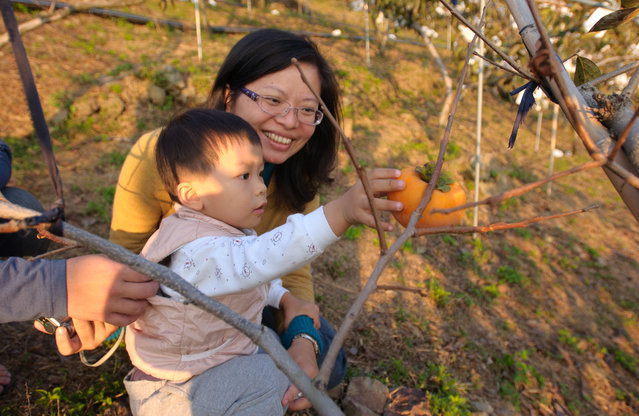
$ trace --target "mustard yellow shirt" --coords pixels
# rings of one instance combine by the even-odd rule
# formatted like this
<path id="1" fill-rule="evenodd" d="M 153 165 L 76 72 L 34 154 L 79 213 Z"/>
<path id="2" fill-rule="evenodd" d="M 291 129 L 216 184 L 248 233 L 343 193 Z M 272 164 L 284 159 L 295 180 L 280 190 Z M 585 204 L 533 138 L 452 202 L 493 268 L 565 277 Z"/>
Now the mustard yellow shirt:
<path id="1" fill-rule="evenodd" d="M 159 226 L 162 219 L 174 212 L 173 204 L 160 179 L 155 159 L 155 145 L 161 129 L 157 129 L 141 136 L 135 144 L 126 158 L 120 173 L 115 194 L 109 240 L 136 253 L 140 252 L 148 239 Z M 283 285 L 297 298 L 314 303 L 314 295 L 309 264 L 281 278 Z M 285 223 L 288 216 L 297 212 L 278 207 L 272 202 L 275 189 L 275 181 L 271 179 L 267 191 L 267 205 L 260 224 L 255 229 L 258 235 Z M 307 214 L 319 207 L 319 196 L 307 204 L 303 213 Z"/>

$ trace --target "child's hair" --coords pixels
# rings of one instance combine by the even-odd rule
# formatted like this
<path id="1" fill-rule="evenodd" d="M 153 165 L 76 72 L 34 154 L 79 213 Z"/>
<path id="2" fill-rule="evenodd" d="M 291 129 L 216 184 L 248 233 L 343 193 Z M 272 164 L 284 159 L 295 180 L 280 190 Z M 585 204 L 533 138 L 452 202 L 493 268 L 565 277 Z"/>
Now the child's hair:
<path id="1" fill-rule="evenodd" d="M 184 111 L 173 117 L 162 130 L 158 138 L 156 146 L 156 162 L 160 177 L 171 199 L 175 202 L 179 202 L 176 191 L 180 182 L 179 173 L 185 171 L 195 174 L 207 174 L 218 164 L 220 151 L 235 143 L 240 143 L 246 140 L 256 146 L 262 146 L 259 137 L 250 124 L 238 116 L 228 112 L 205 108 L 197 108 Z"/>

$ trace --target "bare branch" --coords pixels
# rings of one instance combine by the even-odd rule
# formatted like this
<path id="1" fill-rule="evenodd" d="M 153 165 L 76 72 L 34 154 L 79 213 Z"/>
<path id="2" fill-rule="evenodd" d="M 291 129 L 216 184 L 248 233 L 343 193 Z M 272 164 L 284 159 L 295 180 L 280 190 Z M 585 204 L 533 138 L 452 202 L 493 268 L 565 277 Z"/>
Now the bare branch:
<path id="1" fill-rule="evenodd" d="M 212 314 L 243 333 L 259 346 L 266 351 L 276 364 L 302 392 L 320 414 L 325 415 L 342 415 L 341 411 L 326 393 L 315 388 L 308 377 L 284 349 L 281 343 L 270 330 L 252 323 L 223 304 L 206 295 L 174 272 L 160 264 L 151 262 L 142 257 L 137 255 L 122 247 L 62 221 L 63 235 L 82 244 L 86 247 L 104 253 L 115 261 L 120 262 L 170 288 L 181 294 L 193 304 Z M 22 218 L 37 216 L 39 212 L 20 207 L 0 199 L 0 209 L 15 209 L 21 212 Z"/>
<path id="2" fill-rule="evenodd" d="M 520 77 L 538 82 L 538 80 L 535 76 L 515 62 L 511 57 L 506 54 L 483 34 L 482 32 L 469 22 L 449 3 L 445 0 L 439 0 L 456 18 L 472 31 L 487 45 L 492 49 L 517 72 Z"/>
<path id="3" fill-rule="evenodd" d="M 633 115 L 630 120 L 626 127 L 619 138 L 618 138 L 614 148 L 610 153 L 608 157 L 609 160 L 612 161 L 621 148 L 625 142 L 629 134 L 633 127 L 633 125 L 639 114 L 639 107 Z M 635 71 L 635 75 L 639 74 L 639 70 Z"/>
<path id="4" fill-rule="evenodd" d="M 458 82 L 458 87 L 448 120 L 448 124 L 441 143 L 437 163 L 432 177 L 417 208 L 412 214 L 405 230 L 386 253 L 380 257 L 371 275 L 350 308 L 332 341 L 326 356 L 316 379 L 319 386 L 325 388 L 339 351 L 351 329 L 357 316 L 367 300 L 377 287 L 377 282 L 382 272 L 394 255 L 410 237 L 415 231 L 415 226 L 430 199 L 440 174 L 455 112 L 460 99 L 465 79 L 469 69 L 469 63 L 477 36 L 469 44 L 464 66 Z M 480 22 L 481 27 L 483 25 L 486 8 L 484 8 Z"/>
<path id="5" fill-rule="evenodd" d="M 326 106 L 322 99 L 311 86 L 301 68 L 297 59 L 292 58 L 291 62 L 298 69 L 303 81 L 308 87 L 321 104 L 321 106 L 329 120 L 338 131 L 343 139 L 345 147 L 363 185 L 374 218 L 380 244 L 380 249 L 383 254 L 387 249 L 387 245 L 384 232 L 381 226 L 379 214 L 375 208 L 374 200 L 374 196 L 372 191 L 365 171 L 359 162 L 356 156 L 355 151 L 350 140 L 334 118 L 330 111 Z"/>
<path id="6" fill-rule="evenodd" d="M 624 89 L 622 93 L 625 94 L 632 95 L 637 88 L 639 84 L 639 68 L 637 68 L 633 74 L 628 84 Z M 639 62 L 636 63 L 639 65 Z"/>
<path id="7" fill-rule="evenodd" d="M 496 205 L 507 199 L 521 195 L 543 185 L 569 175 L 603 165 L 607 162 L 604 160 L 600 161 L 592 161 L 587 163 L 564 171 L 558 172 L 541 180 L 530 183 L 517 188 L 512 189 L 501 194 L 492 196 L 482 200 L 458 206 L 440 210 L 438 209 L 431 210 L 431 213 L 439 213 L 446 214 L 460 210 L 482 205 L 490 205 L 494 207 Z"/>
<path id="8" fill-rule="evenodd" d="M 508 67 L 502 65 L 491 60 L 475 51 L 473 54 L 474 55 L 482 59 L 492 65 L 502 70 L 510 73 L 517 76 L 521 76 L 522 75 Z"/>
<path id="9" fill-rule="evenodd" d="M 587 82 L 580 86 L 579 88 L 590 86 L 594 86 L 607 81 L 627 72 L 631 71 L 632 69 L 639 68 L 639 62 L 635 62 L 624 66 L 610 72 L 606 74 L 602 75 Z"/>
<path id="10" fill-rule="evenodd" d="M 55 11 L 55 2 L 50 2 L 50 7 L 48 11 L 33 19 L 23 23 L 18 26 L 19 33 L 22 34 L 35 29 L 45 24 L 57 21 L 75 12 L 93 8 L 108 7 L 114 7 L 127 6 L 141 4 L 144 0 L 137 0 L 133 1 L 97 1 L 89 3 L 82 3 L 75 5 L 66 7 Z M 9 38 L 8 33 L 0 34 L 0 48 L 9 42 Z"/>
<path id="11" fill-rule="evenodd" d="M 577 214 L 589 211 L 600 207 L 599 203 L 594 205 L 584 208 L 546 216 L 536 217 L 514 223 L 508 223 L 502 222 L 484 226 L 446 227 L 422 228 L 416 230 L 416 235 L 420 236 L 423 235 L 443 233 L 456 234 L 479 233 L 483 233 L 501 230 L 527 227 L 529 225 L 535 223 Z"/>
<path id="12" fill-rule="evenodd" d="M 423 297 L 428 297 L 428 293 L 426 289 L 420 288 L 411 287 L 396 285 L 378 285 L 377 290 L 403 291 L 407 291 L 416 293 Z"/>
<path id="13" fill-rule="evenodd" d="M 60 254 L 64 252 L 68 251 L 72 249 L 81 247 L 79 244 L 75 243 L 74 244 L 66 246 L 53 250 L 48 251 L 40 255 L 36 256 L 30 258 L 30 260 L 37 260 L 50 257 L 54 255 Z"/>

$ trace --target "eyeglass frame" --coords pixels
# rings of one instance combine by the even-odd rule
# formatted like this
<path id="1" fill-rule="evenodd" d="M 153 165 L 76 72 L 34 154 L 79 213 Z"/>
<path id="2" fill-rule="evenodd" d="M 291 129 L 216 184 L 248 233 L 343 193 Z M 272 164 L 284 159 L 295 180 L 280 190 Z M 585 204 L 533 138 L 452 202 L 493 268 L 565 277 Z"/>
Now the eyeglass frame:
<path id="1" fill-rule="evenodd" d="M 244 87 L 240 87 L 239 91 L 254 101 L 263 112 L 273 116 L 286 116 L 292 109 L 296 110 L 296 117 L 299 122 L 306 125 L 316 126 L 320 124 L 323 119 L 324 114 L 320 109 L 315 110 L 315 122 L 311 123 L 305 122 L 299 119 L 299 110 L 302 108 L 292 106 L 288 101 L 275 97 L 265 95 L 261 95 Z M 274 98 L 282 102 L 287 104 L 288 106 L 283 112 L 275 114 L 264 109 L 258 100 L 259 97 L 268 98 Z"/>

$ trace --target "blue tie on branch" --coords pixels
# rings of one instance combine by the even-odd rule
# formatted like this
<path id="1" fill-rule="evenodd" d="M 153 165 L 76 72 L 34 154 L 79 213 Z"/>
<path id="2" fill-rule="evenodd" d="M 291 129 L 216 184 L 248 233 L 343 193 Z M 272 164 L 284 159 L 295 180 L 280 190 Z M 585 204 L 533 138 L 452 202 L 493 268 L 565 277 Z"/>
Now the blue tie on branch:
<path id="1" fill-rule="evenodd" d="M 520 103 L 509 140 L 508 147 L 509 149 L 513 148 L 517 135 L 520 124 L 529 111 L 531 107 L 535 104 L 534 93 L 537 88 L 540 87 L 548 99 L 550 99 L 553 103 L 558 104 L 557 100 L 549 89 L 533 81 L 529 81 L 529 82 L 517 88 L 510 92 L 511 96 L 516 94 L 525 89 L 525 90 Z M 560 62 L 562 62 L 560 57 L 555 52 L 555 55 Z"/>
<path id="2" fill-rule="evenodd" d="M 521 100 L 514 123 L 514 125 L 509 140 L 508 147 L 509 149 L 513 148 L 517 135 L 520 124 L 530 109 L 535 103 L 535 99 L 533 95 L 534 92 L 539 85 L 533 81 L 531 81 L 510 92 L 510 96 L 517 94 L 525 88 L 525 91 Z"/>

